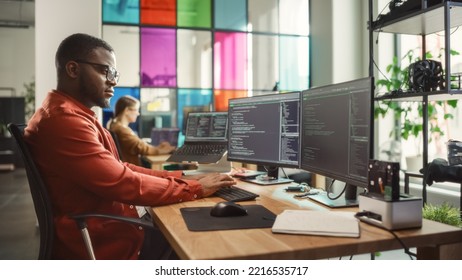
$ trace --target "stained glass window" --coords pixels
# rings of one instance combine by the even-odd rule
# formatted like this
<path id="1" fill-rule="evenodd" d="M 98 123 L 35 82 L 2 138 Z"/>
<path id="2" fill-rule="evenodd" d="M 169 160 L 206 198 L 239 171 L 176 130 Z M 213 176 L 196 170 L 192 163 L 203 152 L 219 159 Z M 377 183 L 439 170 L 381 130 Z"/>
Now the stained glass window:
<path id="1" fill-rule="evenodd" d="M 121 75 L 116 91 L 132 88 L 138 89 L 137 95 L 141 102 L 141 114 L 138 120 L 138 130 L 141 137 L 150 137 L 150 132 L 153 127 L 175 127 L 180 129 L 179 145 L 182 143 L 184 117 L 189 111 L 206 110 L 227 111 L 229 99 L 254 95 L 270 94 L 275 90 L 289 91 L 309 89 L 309 0 L 102 0 L 103 37 L 115 49 L 117 68 Z M 113 113 L 111 108 L 103 110 L 106 119 Z"/>

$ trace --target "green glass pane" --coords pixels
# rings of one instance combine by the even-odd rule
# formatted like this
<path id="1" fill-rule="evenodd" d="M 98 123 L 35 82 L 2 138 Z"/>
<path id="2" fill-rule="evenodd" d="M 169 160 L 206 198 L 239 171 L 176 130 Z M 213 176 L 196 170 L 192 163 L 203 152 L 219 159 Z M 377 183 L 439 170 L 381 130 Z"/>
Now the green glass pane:
<path id="1" fill-rule="evenodd" d="M 177 18 L 178 26 L 185 27 L 205 27 L 211 28 L 211 0 L 178 0 L 178 13 Z"/>

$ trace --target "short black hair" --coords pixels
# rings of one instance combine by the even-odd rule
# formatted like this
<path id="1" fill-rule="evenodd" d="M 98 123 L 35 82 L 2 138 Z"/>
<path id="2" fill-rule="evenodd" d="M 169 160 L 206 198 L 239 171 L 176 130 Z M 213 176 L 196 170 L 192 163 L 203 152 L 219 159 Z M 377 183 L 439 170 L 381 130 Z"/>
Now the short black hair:
<path id="1" fill-rule="evenodd" d="M 71 60 L 81 59 L 82 60 L 86 60 L 93 50 L 97 48 L 103 48 L 111 52 L 114 52 L 114 50 L 108 43 L 101 39 L 87 34 L 80 33 L 76 33 L 65 38 L 60 44 L 57 50 L 55 58 L 55 63 L 59 77 L 61 71 L 65 68 L 66 63 Z"/>

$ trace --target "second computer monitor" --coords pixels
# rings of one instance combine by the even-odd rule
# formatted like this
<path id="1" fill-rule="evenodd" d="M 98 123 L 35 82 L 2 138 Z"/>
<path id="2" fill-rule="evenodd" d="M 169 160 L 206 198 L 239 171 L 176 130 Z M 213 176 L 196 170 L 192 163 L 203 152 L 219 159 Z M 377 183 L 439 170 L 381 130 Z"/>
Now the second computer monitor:
<path id="1" fill-rule="evenodd" d="M 279 167 L 299 167 L 299 149 L 300 143 L 299 139 L 300 119 L 300 92 L 285 93 L 264 95 L 242 98 L 230 99 L 228 113 L 229 124 L 228 143 L 228 161 L 234 161 L 255 164 L 265 166 L 270 170 Z M 271 175 L 277 178 L 277 175 L 273 174 Z"/>
<path id="2" fill-rule="evenodd" d="M 310 89 L 302 92 L 301 166 L 302 169 L 356 186 L 367 187 L 368 183 L 368 162 L 370 157 L 371 121 L 372 78 L 364 78 L 352 81 Z"/>

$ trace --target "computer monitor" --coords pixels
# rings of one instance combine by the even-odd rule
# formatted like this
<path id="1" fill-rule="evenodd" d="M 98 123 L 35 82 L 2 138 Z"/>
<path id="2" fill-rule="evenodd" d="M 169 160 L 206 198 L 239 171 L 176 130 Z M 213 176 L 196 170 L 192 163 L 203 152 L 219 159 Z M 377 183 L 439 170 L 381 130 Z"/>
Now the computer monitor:
<path id="1" fill-rule="evenodd" d="M 347 183 L 346 196 L 334 201 L 325 195 L 318 195 L 309 197 L 329 206 L 334 207 L 357 205 L 356 196 L 356 186 L 367 187 L 368 183 L 368 164 L 370 157 L 372 109 L 371 101 L 373 89 L 372 78 L 362 78 L 357 80 L 309 89 L 301 93 L 301 154 L 301 169 Z"/>
<path id="2" fill-rule="evenodd" d="M 255 164 L 264 166 L 267 171 L 267 175 L 258 177 L 250 182 L 261 184 L 274 184 L 292 181 L 286 178 L 279 178 L 278 173 L 278 167 L 288 167 L 299 168 L 299 151 L 300 143 L 299 139 L 300 119 L 300 92 L 291 92 L 286 93 L 263 95 L 241 98 L 230 99 L 228 103 L 228 117 L 229 123 L 228 127 L 229 131 L 228 136 L 228 160 L 231 161 Z"/>

